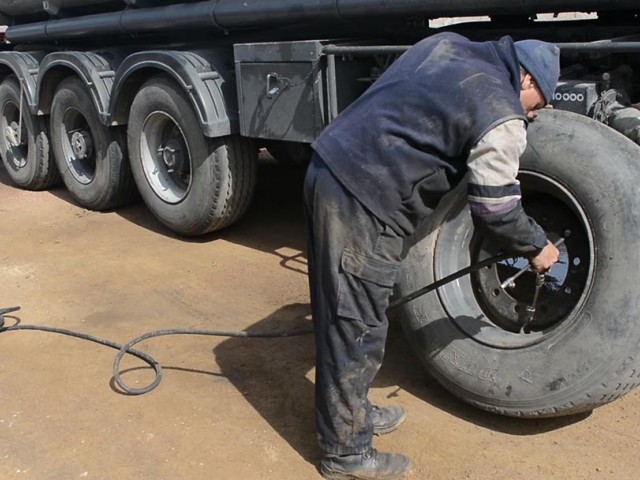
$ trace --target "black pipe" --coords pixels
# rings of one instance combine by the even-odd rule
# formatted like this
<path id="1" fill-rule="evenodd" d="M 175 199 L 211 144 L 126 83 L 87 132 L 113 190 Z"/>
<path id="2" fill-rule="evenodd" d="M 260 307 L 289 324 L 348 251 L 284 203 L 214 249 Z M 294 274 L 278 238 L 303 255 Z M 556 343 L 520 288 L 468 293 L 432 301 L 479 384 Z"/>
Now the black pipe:
<path id="1" fill-rule="evenodd" d="M 555 43 L 564 53 L 573 52 L 596 53 L 635 53 L 640 52 L 640 41 L 634 42 L 628 42 L 597 41 L 595 42 L 577 42 Z M 323 48 L 323 53 L 329 55 L 364 55 L 387 54 L 403 54 L 409 47 L 408 45 L 380 46 L 344 46 L 328 45 Z"/>
<path id="2" fill-rule="evenodd" d="M 621 42 L 599 41 L 597 42 L 577 42 L 557 43 L 556 45 L 564 52 L 582 52 L 605 53 L 631 53 L 640 52 L 640 42 Z"/>
<path id="3" fill-rule="evenodd" d="M 125 33 L 120 25 L 120 19 L 121 13 L 110 14 L 108 13 L 90 15 L 89 17 L 79 17 L 70 21 L 64 20 L 53 20 L 45 22 L 41 22 L 44 28 L 44 38 L 35 38 L 28 34 L 24 34 L 21 25 L 18 38 L 14 43 L 21 43 L 21 41 L 33 41 L 52 40 L 77 37 L 86 37 L 92 35 L 108 35 Z M 81 18 L 87 18 L 88 21 L 80 22 Z M 37 24 L 28 24 L 24 27 L 30 27 Z"/>
<path id="4" fill-rule="evenodd" d="M 618 0 L 614 2 L 598 0 L 478 0 L 396 0 L 383 2 L 370 0 L 218 0 L 148 8 L 128 9 L 118 12 L 82 16 L 14 26 L 7 29 L 7 39 L 15 43 L 81 38 L 89 35 L 130 34 L 182 29 L 213 29 L 225 34 L 236 29 L 272 27 L 309 22 L 317 25 L 343 23 L 353 20 L 398 16 L 424 16 L 432 18 L 440 16 L 485 15 L 528 15 L 544 12 L 581 11 L 640 10 L 637 0 Z"/>
<path id="5" fill-rule="evenodd" d="M 0 12 L 6 15 L 13 17 L 27 16 L 46 13 L 54 13 L 63 8 L 72 8 L 94 6 L 101 4 L 114 3 L 114 0 L 50 0 L 46 2 L 42 0 L 0 0 Z"/>
<path id="6" fill-rule="evenodd" d="M 323 53 L 327 54 L 340 55 L 348 54 L 351 55 L 365 55 L 388 54 L 402 54 L 410 47 L 407 45 L 403 45 L 391 46 L 387 45 L 381 46 L 344 46 L 328 45 L 323 48 Z"/>
<path id="7" fill-rule="evenodd" d="M 103 35 L 124 34 L 139 32 L 155 32 L 169 30 L 187 30 L 216 29 L 223 31 L 215 22 L 213 16 L 214 2 L 201 2 L 193 4 L 183 4 L 151 9 L 133 9 L 115 13 L 106 13 L 76 18 L 44 22 L 46 39 L 53 40 Z M 35 41 L 30 35 L 22 35 L 14 42 L 29 41 Z M 14 41 L 12 37 L 9 41 Z"/>

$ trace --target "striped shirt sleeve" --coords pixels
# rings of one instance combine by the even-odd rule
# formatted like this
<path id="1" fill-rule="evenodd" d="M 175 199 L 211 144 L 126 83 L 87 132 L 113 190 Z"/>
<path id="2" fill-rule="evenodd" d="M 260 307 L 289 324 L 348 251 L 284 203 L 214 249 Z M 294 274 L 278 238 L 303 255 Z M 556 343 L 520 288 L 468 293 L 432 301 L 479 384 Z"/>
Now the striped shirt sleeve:
<path id="1" fill-rule="evenodd" d="M 519 118 L 505 122 L 490 130 L 471 150 L 467 163 L 469 173 L 468 190 L 468 200 L 475 227 L 498 242 L 505 250 L 526 255 L 535 253 L 546 245 L 546 235 L 539 225 L 526 215 L 521 205 L 521 191 L 517 177 L 520 157 L 526 148 L 526 129 L 524 121 Z"/>

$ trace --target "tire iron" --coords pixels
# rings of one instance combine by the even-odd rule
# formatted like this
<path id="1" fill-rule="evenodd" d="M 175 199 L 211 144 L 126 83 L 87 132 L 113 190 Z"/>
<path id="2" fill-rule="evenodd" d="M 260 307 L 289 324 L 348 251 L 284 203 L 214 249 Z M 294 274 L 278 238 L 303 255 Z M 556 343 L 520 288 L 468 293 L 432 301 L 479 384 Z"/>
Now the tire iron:
<path id="1" fill-rule="evenodd" d="M 515 288 L 515 280 L 523 274 L 530 269 L 530 265 L 528 264 L 522 268 L 516 273 L 510 277 L 500 284 L 501 289 L 511 288 Z M 564 243 L 565 238 L 561 238 L 553 244 L 558 247 Z"/>
<path id="2" fill-rule="evenodd" d="M 536 311 L 536 307 L 541 289 L 545 282 L 546 274 L 544 273 L 536 273 L 535 288 L 533 299 L 531 305 L 527 305 L 523 316 L 522 325 L 520 332 L 521 334 L 525 334 L 528 327 L 533 323 Z"/>

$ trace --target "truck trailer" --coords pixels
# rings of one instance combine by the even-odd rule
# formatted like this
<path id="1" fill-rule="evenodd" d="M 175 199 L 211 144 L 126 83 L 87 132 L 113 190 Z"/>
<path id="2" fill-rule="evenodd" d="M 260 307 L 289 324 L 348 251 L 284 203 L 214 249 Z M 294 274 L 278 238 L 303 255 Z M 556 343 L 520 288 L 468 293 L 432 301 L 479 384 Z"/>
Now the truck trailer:
<path id="1" fill-rule="evenodd" d="M 210 0 L 0 0 L 0 23 L 8 26 L 0 54 L 0 154 L 11 180 L 20 188 L 42 191 L 63 182 L 76 204 L 91 210 L 115 209 L 140 197 L 158 220 L 178 235 L 201 235 L 224 228 L 239 220 L 250 205 L 256 182 L 258 149 L 265 148 L 283 162 L 306 162 L 311 144 L 323 128 L 374 82 L 410 45 L 446 29 L 481 42 L 509 35 L 515 40 L 534 38 L 557 44 L 561 52 L 561 76 L 551 109 L 544 110 L 528 129 L 528 147 L 521 159 L 519 176 L 525 209 L 560 246 L 561 260 L 548 274 L 533 321 L 523 326 L 535 287 L 535 274 L 527 271 L 514 282 L 506 281 L 526 265 L 526 259 L 507 259 L 443 286 L 400 307 L 399 316 L 410 344 L 429 373 L 454 395 L 475 406 L 499 414 L 524 417 L 550 417 L 587 411 L 619 398 L 640 384 L 640 190 L 640 4 L 635 0 Z M 400 297 L 499 252 L 473 229 L 463 184 L 447 195 L 412 239 L 395 294 Z M 438 28 L 437 18 L 466 17 Z M 564 12 L 588 13 L 563 20 Z"/>

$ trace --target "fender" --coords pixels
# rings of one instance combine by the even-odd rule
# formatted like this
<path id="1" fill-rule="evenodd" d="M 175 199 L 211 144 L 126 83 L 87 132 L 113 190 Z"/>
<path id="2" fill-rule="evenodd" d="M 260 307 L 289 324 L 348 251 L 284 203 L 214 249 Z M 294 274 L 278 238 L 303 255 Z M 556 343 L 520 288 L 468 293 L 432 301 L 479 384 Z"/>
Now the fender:
<path id="1" fill-rule="evenodd" d="M 37 90 L 37 79 L 40 67 L 40 62 L 45 55 L 45 52 L 18 52 L 6 51 L 0 53 L 0 65 L 6 75 L 10 71 L 14 73 L 18 78 L 22 87 L 26 104 L 32 114 L 36 115 L 38 111 Z"/>
<path id="2" fill-rule="evenodd" d="M 181 87 L 191 102 L 202 127 L 205 136 L 213 138 L 237 133 L 239 129 L 237 98 L 233 61 L 230 51 L 221 49 L 206 51 L 148 51 L 135 53 L 126 58 L 120 66 L 114 79 L 113 90 L 109 111 L 111 124 L 122 124 L 128 122 L 128 110 L 135 94 L 144 82 L 151 76 L 160 72 L 168 73 Z"/>
<path id="3" fill-rule="evenodd" d="M 116 70 L 124 57 L 124 55 L 116 51 L 98 52 L 61 51 L 48 54 L 41 63 L 38 79 L 38 88 L 37 97 L 39 101 L 40 110 L 44 113 L 49 113 L 56 88 L 60 81 L 69 74 L 75 74 L 86 84 L 102 123 L 108 126 L 110 118 L 108 113 L 112 88 Z"/>

